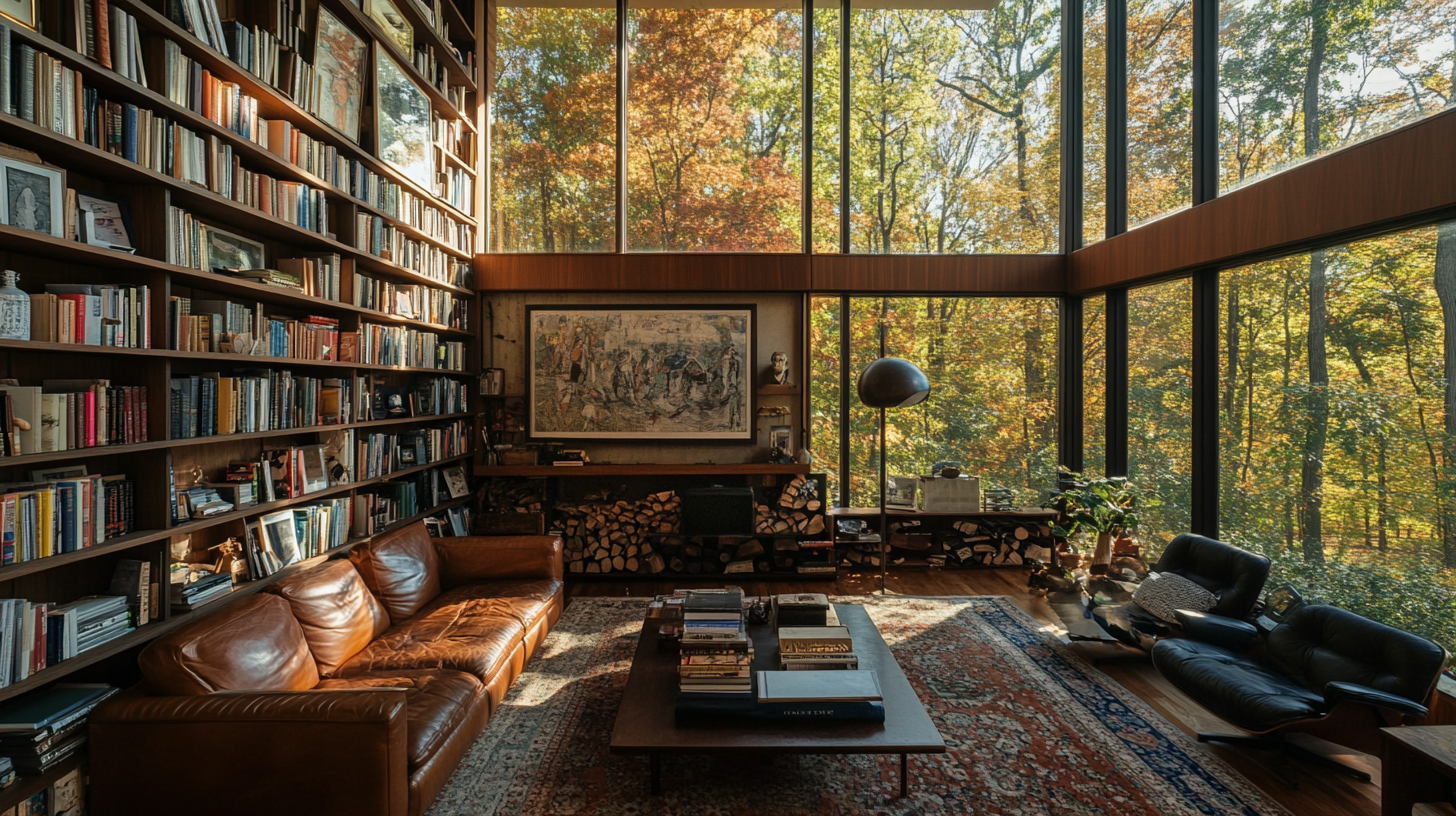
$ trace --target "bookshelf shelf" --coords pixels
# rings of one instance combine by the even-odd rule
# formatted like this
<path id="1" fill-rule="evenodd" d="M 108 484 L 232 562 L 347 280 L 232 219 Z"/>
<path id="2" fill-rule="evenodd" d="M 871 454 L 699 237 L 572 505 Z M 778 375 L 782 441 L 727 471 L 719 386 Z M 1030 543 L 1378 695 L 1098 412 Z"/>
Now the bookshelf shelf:
<path id="1" fill-rule="evenodd" d="M 0 340 L 0 350 L 8 349 L 50 353 L 81 354 L 100 354 L 139 357 L 153 357 L 183 360 L 200 360 L 233 364 L 245 367 L 294 367 L 340 369 L 350 369 L 362 371 L 424 373 L 455 377 L 475 377 L 470 372 L 459 370 L 365 364 L 361 363 L 206 352 L 181 351 L 166 349 L 146 349 L 32 341 Z M 0 460 L 1 465 L 8 460 Z"/>
<path id="2" fill-rule="evenodd" d="M 48 789 L 57 781 L 85 762 L 86 746 L 82 745 L 75 752 L 52 768 L 41 774 L 32 776 L 18 776 L 14 783 L 0 791 L 0 813 L 7 812 L 28 800 L 31 796 Z"/>

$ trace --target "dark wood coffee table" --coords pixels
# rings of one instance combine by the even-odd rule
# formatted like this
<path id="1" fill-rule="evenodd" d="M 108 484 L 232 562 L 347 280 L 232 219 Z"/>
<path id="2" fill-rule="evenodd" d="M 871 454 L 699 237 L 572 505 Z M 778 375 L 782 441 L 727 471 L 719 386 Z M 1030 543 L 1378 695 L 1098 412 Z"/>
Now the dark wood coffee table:
<path id="1" fill-rule="evenodd" d="M 945 744 L 910 684 L 862 606 L 836 604 L 836 612 L 853 637 L 861 669 L 877 671 L 886 714 L 884 723 L 847 721 L 777 722 L 735 720 L 679 723 L 674 715 L 678 692 L 678 653 L 659 651 L 657 626 L 673 618 L 650 617 L 645 621 L 617 717 L 610 745 L 612 753 L 649 755 L 652 794 L 660 793 L 660 766 L 662 754 L 899 754 L 902 797 L 907 793 L 907 754 L 946 753 Z M 778 644 L 772 625 L 749 626 L 755 649 L 754 670 L 777 670 Z"/>

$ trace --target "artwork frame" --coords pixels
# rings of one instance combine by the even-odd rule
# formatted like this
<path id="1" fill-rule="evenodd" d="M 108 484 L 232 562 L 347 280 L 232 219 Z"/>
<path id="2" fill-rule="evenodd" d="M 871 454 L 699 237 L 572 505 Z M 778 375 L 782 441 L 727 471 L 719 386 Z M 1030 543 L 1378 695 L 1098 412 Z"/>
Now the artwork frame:
<path id="1" fill-rule="evenodd" d="M 0 0 L 0 17 L 10 20 L 33 31 L 38 31 L 37 18 L 37 0 Z"/>
<path id="2" fill-rule="evenodd" d="M 364 95 L 365 79 L 369 72 L 367 62 L 368 47 L 365 40 L 321 4 L 317 14 L 314 61 L 317 103 L 314 113 L 327 124 L 353 143 L 359 143 Z"/>
<path id="3" fill-rule="evenodd" d="M 526 346 L 527 434 L 532 440 L 650 440 L 672 442 L 753 442 L 756 434 L 756 398 L 757 308 L 755 304 L 527 305 L 526 310 Z"/>
<path id="4" fill-rule="evenodd" d="M 890 507 L 908 509 L 918 509 L 918 492 L 920 477 L 913 476 L 887 475 L 885 506 Z"/>
<path id="5" fill-rule="evenodd" d="M 77 220 L 82 242 L 92 246 L 132 253 L 136 251 L 132 237 L 134 233 L 130 209 L 125 201 L 78 191 L 75 196 L 79 216 Z"/>
<path id="6" fill-rule="evenodd" d="M 303 490 L 305 495 L 326 490 L 329 486 L 329 470 L 326 460 L 324 444 L 315 444 L 300 447 L 300 459 Z"/>
<path id="7" fill-rule="evenodd" d="M 65 237 L 65 171 L 61 169 L 0 156 L 0 223 L 17 228 L 58 237 Z"/>
<path id="8" fill-rule="evenodd" d="M 392 0 L 367 0 L 367 15 L 376 23 L 387 38 L 397 46 L 404 55 L 414 54 L 413 27 Z"/>
<path id="9" fill-rule="evenodd" d="M 259 535 L 263 547 L 277 559 L 281 567 L 290 565 L 300 560 L 300 553 L 297 541 L 292 510 L 285 509 L 261 516 L 257 523 Z"/>
<path id="10" fill-rule="evenodd" d="M 203 225 L 203 264 L 205 271 L 213 272 L 234 270 L 261 269 L 266 268 L 266 249 L 264 244 L 209 225 Z M 236 261 L 239 263 L 228 263 L 224 261 Z"/>
<path id="11" fill-rule="evenodd" d="M 375 121 L 376 155 L 420 188 L 428 191 L 433 173 L 432 155 L 431 108 L 428 96 L 404 71 L 387 52 L 381 43 L 375 42 L 375 76 L 373 100 Z"/>

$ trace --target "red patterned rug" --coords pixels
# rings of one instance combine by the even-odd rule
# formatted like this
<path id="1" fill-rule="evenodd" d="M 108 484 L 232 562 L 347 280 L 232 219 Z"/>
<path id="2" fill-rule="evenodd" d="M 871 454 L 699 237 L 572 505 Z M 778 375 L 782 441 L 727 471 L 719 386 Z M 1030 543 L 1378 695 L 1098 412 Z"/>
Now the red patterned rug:
<path id="1" fill-rule="evenodd" d="M 663 763 L 663 794 L 649 796 L 647 758 L 610 754 L 609 738 L 645 611 L 644 600 L 575 599 L 429 812 L 431 816 L 705 814 L 710 816 L 884 814 L 912 816 L 984 814 L 1131 815 L 1288 813 L 1200 745 L 1071 651 L 1007 599 L 997 597 L 841 598 L 840 602 L 864 603 L 947 742 L 949 754 L 910 756 L 910 796 L 898 798 L 898 756 L 667 757 Z"/>

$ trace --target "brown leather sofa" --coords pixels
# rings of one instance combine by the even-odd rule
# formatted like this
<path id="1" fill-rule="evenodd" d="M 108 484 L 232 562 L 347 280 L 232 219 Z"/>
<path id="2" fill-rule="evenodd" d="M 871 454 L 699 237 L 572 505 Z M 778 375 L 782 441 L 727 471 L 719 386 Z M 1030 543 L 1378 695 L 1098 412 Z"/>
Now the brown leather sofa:
<path id="1" fill-rule="evenodd" d="M 430 539 L 422 523 L 373 540 L 342 558 L 326 562 L 158 638 L 139 657 L 143 683 L 101 706 L 90 717 L 90 765 L 93 812 L 99 816 L 122 814 L 337 814 L 341 816 L 418 816 L 437 795 L 563 610 L 561 540 L 546 536 Z"/>

